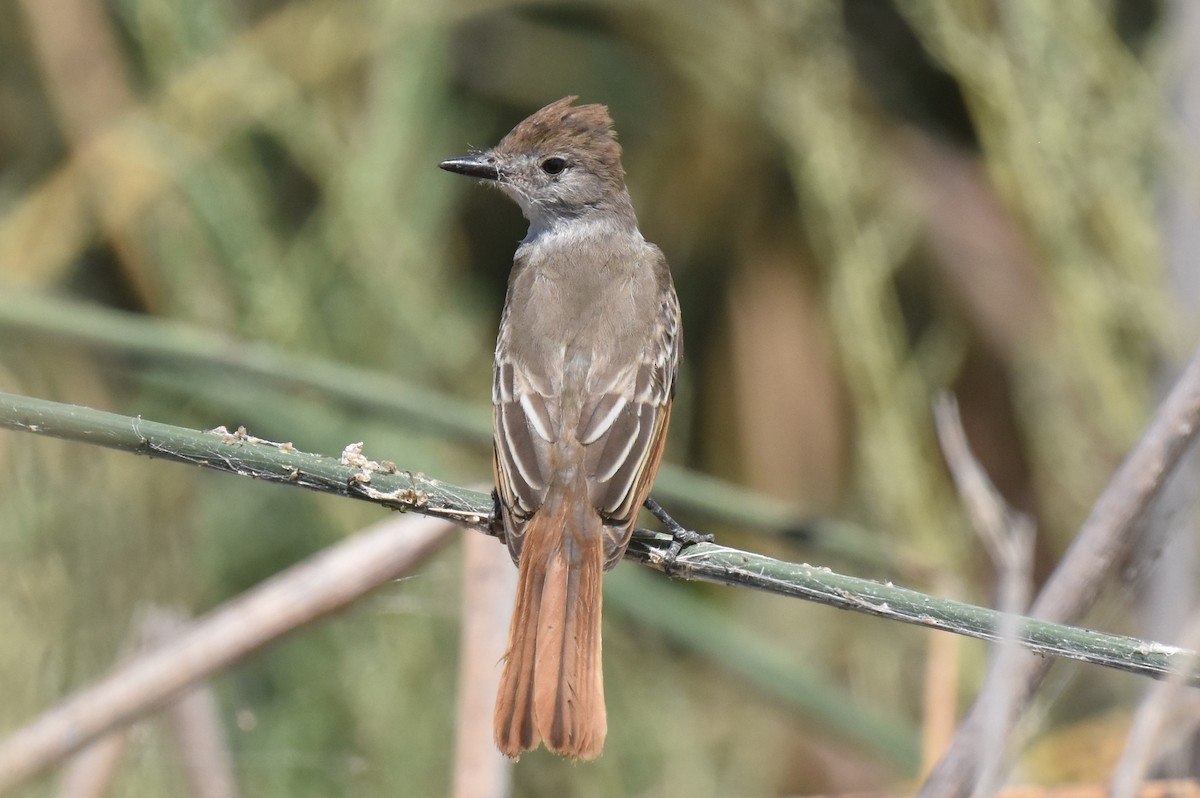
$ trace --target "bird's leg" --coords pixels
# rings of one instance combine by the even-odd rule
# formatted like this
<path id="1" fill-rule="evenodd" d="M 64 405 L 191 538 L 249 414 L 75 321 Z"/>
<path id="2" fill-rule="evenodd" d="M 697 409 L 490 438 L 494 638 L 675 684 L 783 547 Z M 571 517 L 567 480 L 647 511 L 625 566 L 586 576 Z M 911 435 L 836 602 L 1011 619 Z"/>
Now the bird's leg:
<path id="1" fill-rule="evenodd" d="M 505 542 L 505 530 L 502 513 L 500 498 L 497 489 L 493 489 L 491 493 L 492 503 L 492 511 L 488 523 L 489 532 L 499 538 L 501 542 Z"/>
<path id="2" fill-rule="evenodd" d="M 672 535 L 672 541 L 663 559 L 663 572 L 670 575 L 676 560 L 684 547 L 698 543 L 714 541 L 714 535 L 699 533 L 685 528 L 669 515 L 653 498 L 648 497 L 643 504 L 663 525 Z"/>

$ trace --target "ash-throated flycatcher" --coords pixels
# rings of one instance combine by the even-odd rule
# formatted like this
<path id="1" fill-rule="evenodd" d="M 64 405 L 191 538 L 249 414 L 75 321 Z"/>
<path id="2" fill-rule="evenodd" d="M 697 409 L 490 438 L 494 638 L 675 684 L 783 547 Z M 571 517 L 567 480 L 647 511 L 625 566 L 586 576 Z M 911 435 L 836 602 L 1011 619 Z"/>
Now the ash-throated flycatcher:
<path id="1" fill-rule="evenodd" d="M 517 202 L 531 226 L 516 252 L 496 347 L 493 382 L 495 478 L 506 543 L 519 570 L 518 589 L 494 720 L 495 739 L 501 751 L 512 758 L 542 742 L 551 750 L 580 759 L 594 759 L 602 750 L 607 728 L 601 668 L 602 574 L 622 559 L 637 513 L 649 493 L 663 450 L 682 344 L 679 306 L 663 252 L 642 237 L 625 183 L 620 150 L 604 105 L 572 105 L 574 96 L 550 104 L 520 123 L 492 150 L 441 162 L 442 169 L 492 182 Z"/>

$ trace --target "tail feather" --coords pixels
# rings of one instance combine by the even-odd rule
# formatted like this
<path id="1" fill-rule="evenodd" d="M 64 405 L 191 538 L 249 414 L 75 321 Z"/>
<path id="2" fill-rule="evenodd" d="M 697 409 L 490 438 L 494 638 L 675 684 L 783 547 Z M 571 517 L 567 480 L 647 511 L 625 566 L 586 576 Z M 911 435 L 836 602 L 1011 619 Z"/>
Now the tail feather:
<path id="1" fill-rule="evenodd" d="M 574 758 L 593 759 L 601 753 L 607 729 L 602 680 L 600 631 L 603 564 L 603 536 L 598 517 L 593 514 L 582 520 L 570 518 L 568 502 L 561 511 L 536 514 L 525 531 L 520 558 L 517 599 L 510 630 L 510 638 L 496 706 L 494 733 L 499 750 L 512 758 L 544 741 L 548 749 Z"/>
<path id="2" fill-rule="evenodd" d="M 522 600 L 522 596 L 535 596 L 541 594 L 544 573 L 520 573 L 518 585 L 518 597 L 510 626 L 509 643 L 497 703 L 494 734 L 499 747 L 507 756 L 516 758 L 520 751 L 535 747 L 532 693 L 534 685 L 531 678 L 518 678 L 520 674 L 531 672 L 535 662 L 536 633 L 517 634 L 517 629 L 537 629 L 538 606 L 530 600 Z M 502 703 L 508 708 L 502 715 L 501 708 Z"/>

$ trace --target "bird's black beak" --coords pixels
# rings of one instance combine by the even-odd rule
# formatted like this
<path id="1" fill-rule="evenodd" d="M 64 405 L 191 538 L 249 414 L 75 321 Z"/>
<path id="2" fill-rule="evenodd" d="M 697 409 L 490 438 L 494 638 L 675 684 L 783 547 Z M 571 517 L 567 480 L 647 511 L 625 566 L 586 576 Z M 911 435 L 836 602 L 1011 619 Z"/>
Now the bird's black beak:
<path id="1" fill-rule="evenodd" d="M 499 171 L 492 156 L 485 154 L 481 154 L 450 159 L 440 162 L 439 167 L 447 171 L 481 179 L 494 181 L 499 179 Z"/>

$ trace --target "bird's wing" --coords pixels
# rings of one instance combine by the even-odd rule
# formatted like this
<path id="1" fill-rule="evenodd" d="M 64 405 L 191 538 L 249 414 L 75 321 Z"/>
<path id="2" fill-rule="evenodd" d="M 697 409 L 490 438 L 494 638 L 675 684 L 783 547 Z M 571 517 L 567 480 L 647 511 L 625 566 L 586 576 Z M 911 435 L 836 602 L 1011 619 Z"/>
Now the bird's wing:
<path id="1" fill-rule="evenodd" d="M 531 378 L 530 374 L 511 358 L 504 347 L 498 347 L 493 375 L 494 469 L 501 502 L 508 516 L 507 530 L 509 547 L 515 558 L 519 553 L 520 539 L 527 521 L 543 504 L 548 486 L 550 449 L 557 436 L 556 404 L 551 400 L 549 387 Z"/>
<path id="2" fill-rule="evenodd" d="M 653 334 L 636 359 L 613 375 L 597 375 L 596 384 L 608 383 L 590 394 L 590 403 L 585 406 L 576 435 L 585 446 L 588 479 L 594 505 L 608 524 L 620 527 L 630 526 L 647 494 L 661 455 L 679 361 L 679 317 L 676 299 L 673 292 L 663 295 Z"/>

